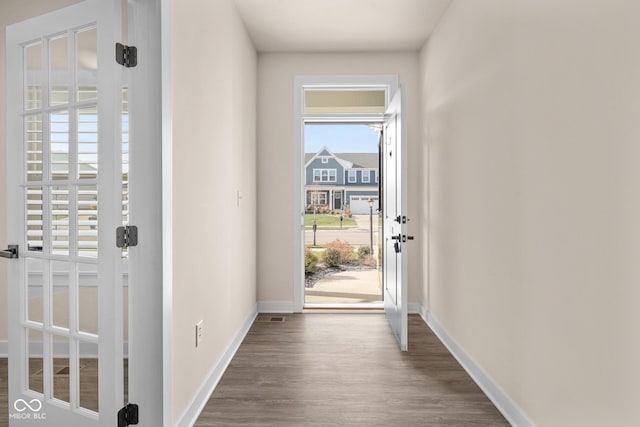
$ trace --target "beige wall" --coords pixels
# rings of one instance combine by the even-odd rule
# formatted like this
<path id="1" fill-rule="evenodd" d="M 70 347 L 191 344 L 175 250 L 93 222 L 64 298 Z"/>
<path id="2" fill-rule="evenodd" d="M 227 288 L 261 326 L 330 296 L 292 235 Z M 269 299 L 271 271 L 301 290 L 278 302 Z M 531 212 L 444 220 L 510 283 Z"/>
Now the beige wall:
<path id="1" fill-rule="evenodd" d="M 430 226 L 429 266 L 423 303 L 462 347 L 522 409 L 537 426 L 639 426 L 640 342 L 637 335 L 640 322 L 640 264 L 637 259 L 640 236 L 640 198 L 637 191 L 640 180 L 640 56 L 638 52 L 640 4 L 633 0 L 598 1 L 594 0 L 485 0 L 481 2 L 454 1 L 421 55 L 425 157 L 429 170 L 424 211 L 430 214 L 421 227 Z"/>
<path id="2" fill-rule="evenodd" d="M 255 223 L 256 175 L 255 137 L 256 105 L 256 54 L 231 1 L 186 0 L 173 2 L 172 70 L 173 124 L 173 322 L 172 343 L 173 421 L 180 417 L 256 303 L 256 227 Z M 204 319 L 204 341 L 201 347 L 194 348 L 195 324 Z M 241 191 L 242 199 L 237 206 L 237 191 Z"/>
<path id="3" fill-rule="evenodd" d="M 6 182 L 5 170 L 6 160 L 6 56 L 5 50 L 6 40 L 6 26 L 15 23 L 79 2 L 78 0 L 32 0 L 28 1 L 18 0 L 2 0 L 0 4 L 0 247 L 4 250 L 7 246 L 6 233 L 7 229 Z M 0 342 L 6 341 L 8 333 L 7 328 L 7 278 L 6 261 L 0 261 Z"/>
<path id="4" fill-rule="evenodd" d="M 318 54 L 283 54 L 261 53 L 258 58 L 258 279 L 258 299 L 262 302 L 293 302 L 294 271 L 293 218 L 294 197 L 292 180 L 299 179 L 294 169 L 293 135 L 293 121 L 294 77 L 300 75 L 347 75 L 392 74 L 398 75 L 400 83 L 405 85 L 407 89 L 409 172 L 409 218 L 418 218 L 420 207 L 420 188 L 418 178 L 421 169 L 419 137 L 420 125 L 419 104 L 418 53 Z M 410 303 L 420 299 L 420 247 L 415 245 L 409 258 Z M 416 228 L 411 222 L 409 226 L 410 234 Z"/>

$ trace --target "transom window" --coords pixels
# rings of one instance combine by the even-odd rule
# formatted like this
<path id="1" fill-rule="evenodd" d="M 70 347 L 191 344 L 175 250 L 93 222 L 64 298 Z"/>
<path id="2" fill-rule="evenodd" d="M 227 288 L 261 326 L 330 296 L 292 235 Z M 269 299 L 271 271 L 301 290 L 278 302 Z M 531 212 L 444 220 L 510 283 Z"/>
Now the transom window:
<path id="1" fill-rule="evenodd" d="M 349 183 L 353 183 L 357 182 L 357 171 L 353 170 L 349 170 L 348 173 L 348 181 Z"/>
<path id="2" fill-rule="evenodd" d="M 313 169 L 313 182 L 337 182 L 337 169 Z"/>

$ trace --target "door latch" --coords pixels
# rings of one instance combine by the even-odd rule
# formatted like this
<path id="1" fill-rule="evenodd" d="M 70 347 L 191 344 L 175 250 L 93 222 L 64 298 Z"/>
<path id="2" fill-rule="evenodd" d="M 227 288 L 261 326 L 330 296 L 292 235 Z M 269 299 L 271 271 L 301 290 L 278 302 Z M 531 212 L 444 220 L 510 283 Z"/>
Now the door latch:
<path id="1" fill-rule="evenodd" d="M 406 216 L 402 216 L 398 215 L 395 219 L 394 217 L 394 221 L 399 223 L 400 224 L 406 224 L 409 220 Z"/>
<path id="2" fill-rule="evenodd" d="M 19 245 L 8 245 L 8 249 L 0 251 L 0 257 L 11 259 L 15 259 L 19 258 Z"/>
<path id="3" fill-rule="evenodd" d="M 402 234 L 397 234 L 399 235 L 391 236 L 392 241 L 393 240 L 395 240 L 394 245 L 394 249 L 396 254 L 401 252 L 401 248 L 400 244 L 402 241 Z"/>

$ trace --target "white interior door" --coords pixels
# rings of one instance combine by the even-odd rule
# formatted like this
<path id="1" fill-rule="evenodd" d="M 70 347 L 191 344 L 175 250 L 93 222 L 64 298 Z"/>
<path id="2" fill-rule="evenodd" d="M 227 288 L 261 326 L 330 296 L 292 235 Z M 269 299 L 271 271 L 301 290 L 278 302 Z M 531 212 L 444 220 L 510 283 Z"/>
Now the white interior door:
<path id="1" fill-rule="evenodd" d="M 383 136 L 384 140 L 381 149 L 383 175 L 383 206 L 382 211 L 384 240 L 383 261 L 384 308 L 389 323 L 402 351 L 408 351 L 408 298 L 407 293 L 406 214 L 406 133 L 404 129 L 406 109 L 404 103 L 402 85 L 394 95 L 385 114 L 385 121 L 383 127 Z"/>
<path id="2" fill-rule="evenodd" d="M 123 189 L 128 173 L 123 148 L 126 128 L 123 124 L 122 75 L 114 59 L 114 46 L 120 33 L 120 1 L 86 0 L 75 5 L 10 26 L 7 30 L 7 113 L 7 163 L 9 241 L 19 246 L 19 258 L 9 260 L 9 409 L 11 426 L 115 426 L 117 412 L 123 405 L 125 397 L 123 336 L 125 328 L 123 303 L 126 290 L 126 278 L 123 251 L 115 245 L 115 230 L 125 219 Z"/>

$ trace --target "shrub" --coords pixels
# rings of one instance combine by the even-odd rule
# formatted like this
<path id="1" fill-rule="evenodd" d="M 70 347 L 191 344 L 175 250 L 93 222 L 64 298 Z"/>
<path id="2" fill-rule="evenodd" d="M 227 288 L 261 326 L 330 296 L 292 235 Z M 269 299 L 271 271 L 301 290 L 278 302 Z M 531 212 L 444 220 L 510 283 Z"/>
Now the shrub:
<path id="1" fill-rule="evenodd" d="M 339 238 L 325 245 L 327 249 L 334 249 L 340 252 L 342 260 L 347 261 L 352 260 L 354 253 L 353 246 L 349 242 L 345 241 L 341 241 Z"/>
<path id="2" fill-rule="evenodd" d="M 347 206 L 345 209 L 345 214 L 348 218 L 352 218 L 352 213 L 350 209 L 351 208 Z"/>
<path id="3" fill-rule="evenodd" d="M 317 267 L 318 259 L 314 253 L 310 250 L 307 248 L 305 252 L 305 273 L 313 273 L 316 271 Z"/>
<path id="4" fill-rule="evenodd" d="M 358 253 L 359 258 L 363 258 L 364 256 L 372 254 L 369 246 L 360 246 L 357 251 Z"/>
<path id="5" fill-rule="evenodd" d="M 361 260 L 360 262 L 361 264 L 362 265 L 370 267 L 376 267 L 377 265 L 375 257 L 374 257 L 370 255 L 365 255 Z"/>
<path id="6" fill-rule="evenodd" d="M 342 255 L 340 251 L 336 249 L 332 248 L 325 250 L 323 256 L 323 260 L 326 265 L 330 267 L 335 267 L 341 264 L 342 260 Z"/>

